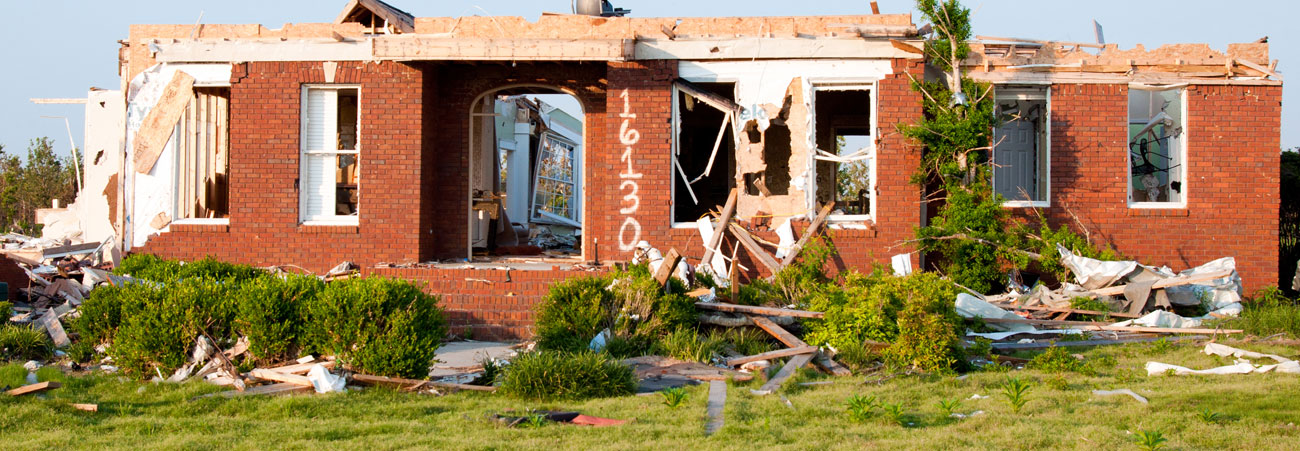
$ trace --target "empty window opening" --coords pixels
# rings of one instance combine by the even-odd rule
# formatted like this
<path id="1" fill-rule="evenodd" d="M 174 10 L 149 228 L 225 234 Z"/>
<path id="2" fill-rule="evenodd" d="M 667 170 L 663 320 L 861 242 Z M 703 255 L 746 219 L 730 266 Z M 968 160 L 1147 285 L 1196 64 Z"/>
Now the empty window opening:
<path id="1" fill-rule="evenodd" d="M 359 89 L 355 87 L 322 85 L 305 87 L 303 113 L 303 130 L 300 184 L 301 219 L 305 222 L 326 222 L 356 224 L 359 211 L 359 182 L 360 130 Z"/>
<path id="2" fill-rule="evenodd" d="M 788 195 L 791 179 L 789 162 L 791 155 L 791 133 L 784 121 L 774 121 L 763 134 L 763 158 L 766 166 L 763 179 L 767 192 L 763 195 Z"/>
<path id="3" fill-rule="evenodd" d="M 500 256 L 539 255 L 568 256 L 580 253 L 583 216 L 583 138 L 584 118 L 578 98 L 544 88 L 512 88 L 484 96 L 472 111 L 471 132 L 471 253 L 480 256 Z"/>
<path id="4" fill-rule="evenodd" d="M 868 87 L 851 87 L 821 86 L 816 89 L 814 99 L 817 151 L 817 200 L 820 205 L 834 200 L 836 204 L 834 214 L 843 219 L 868 219 L 873 212 L 873 167 L 875 155 L 872 94 Z"/>
<path id="5" fill-rule="evenodd" d="M 1185 198 L 1185 168 L 1186 156 L 1182 89 L 1146 90 L 1133 88 L 1129 92 L 1129 139 L 1128 143 L 1129 163 L 1129 202 L 1141 206 L 1171 206 L 1183 204 Z"/>
<path id="6" fill-rule="evenodd" d="M 171 142 L 175 149 L 176 171 L 174 218 L 179 220 L 190 219 L 226 219 L 229 213 L 228 184 L 228 121 L 229 87 L 201 87 L 195 89 L 188 107 L 175 127 Z"/>
<path id="7" fill-rule="evenodd" d="M 726 203 L 731 190 L 736 184 L 735 140 L 733 130 L 733 114 L 726 111 L 734 105 L 735 83 L 698 83 L 684 84 L 679 82 L 675 101 L 676 119 L 673 204 L 673 222 L 694 222 L 715 208 Z"/>
<path id="8" fill-rule="evenodd" d="M 996 107 L 1000 125 L 995 129 L 993 139 L 993 160 L 994 164 L 993 179 L 995 192 L 1004 198 L 1007 206 L 1045 206 L 1049 200 L 1050 180 L 1050 113 L 1047 87 L 998 87 L 996 94 Z"/>

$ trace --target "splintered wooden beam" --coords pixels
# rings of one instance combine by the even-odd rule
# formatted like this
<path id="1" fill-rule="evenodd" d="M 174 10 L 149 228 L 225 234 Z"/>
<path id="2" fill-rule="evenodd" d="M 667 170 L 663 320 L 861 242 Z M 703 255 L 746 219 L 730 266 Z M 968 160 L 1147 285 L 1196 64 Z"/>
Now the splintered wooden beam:
<path id="1" fill-rule="evenodd" d="M 1151 289 L 1158 289 L 1204 282 L 1231 276 L 1232 270 L 1223 270 L 1198 275 L 1173 277 L 1157 281 L 1152 285 Z M 1089 293 L 1100 296 L 1101 295 L 1114 296 L 1123 294 L 1127 285 L 1120 285 L 1093 290 Z"/>
<path id="2" fill-rule="evenodd" d="M 768 270 L 774 274 L 780 269 L 780 264 L 769 254 L 763 249 L 759 245 L 754 239 L 748 230 L 735 223 L 728 223 L 729 228 L 740 243 L 754 258 L 758 262 L 768 268 Z"/>
<path id="3" fill-rule="evenodd" d="M 718 224 L 714 228 L 714 232 L 710 241 L 701 260 L 700 266 L 708 266 L 714 253 L 720 246 L 723 236 L 723 231 L 726 226 L 731 220 L 735 212 L 739 193 L 738 189 L 733 188 L 730 194 L 727 202 L 721 213 Z"/>
<path id="4" fill-rule="evenodd" d="M 672 276 L 673 272 L 680 262 L 682 257 L 677 249 L 671 248 L 668 253 L 664 258 L 661 264 L 655 274 L 654 277 L 661 287 L 666 285 Z"/>
<path id="5" fill-rule="evenodd" d="M 734 313 L 749 314 L 765 316 L 794 317 L 819 319 L 824 317 L 824 313 L 820 312 L 775 308 L 770 307 L 750 306 L 715 302 L 711 303 L 703 302 L 697 302 L 696 307 L 701 309 Z"/>
<path id="6" fill-rule="evenodd" d="M 12 389 L 6 392 L 7 395 L 14 396 L 21 396 L 29 394 L 42 392 L 54 389 L 60 388 L 62 384 L 52 381 L 47 381 L 34 384 L 31 384 Z"/>
<path id="7" fill-rule="evenodd" d="M 750 320 L 758 327 L 767 332 L 787 346 L 794 348 L 807 347 L 808 344 L 791 334 L 779 325 L 765 317 L 756 315 L 747 315 Z"/>
<path id="8" fill-rule="evenodd" d="M 805 232 L 791 248 L 781 264 L 782 269 L 794 262 L 802 248 L 818 231 L 827 219 L 836 202 L 832 201 L 825 205 L 814 219 Z"/>
<path id="9" fill-rule="evenodd" d="M 791 358 L 781 369 L 775 376 L 770 379 L 757 390 L 752 392 L 757 395 L 766 395 L 774 392 L 800 368 L 808 364 L 812 359 L 815 354 L 802 354 Z"/>
<path id="10" fill-rule="evenodd" d="M 251 377 L 278 382 L 289 383 L 302 386 L 314 386 L 308 377 L 299 375 L 282 373 L 268 369 L 263 369 L 259 368 L 253 370 L 249 373 Z"/>
<path id="11" fill-rule="evenodd" d="M 145 174 L 149 173 L 160 156 L 193 95 L 194 77 L 178 69 L 166 86 L 158 101 L 146 115 L 134 139 L 134 146 L 132 150 L 134 154 L 133 163 L 136 171 Z"/>
<path id="12" fill-rule="evenodd" d="M 481 386 L 411 379 L 397 378 L 359 374 L 353 374 L 351 379 L 355 382 L 367 385 L 382 385 L 405 388 L 416 387 L 427 385 L 444 388 L 463 390 L 491 392 L 496 391 L 496 387 L 490 386 Z"/>
<path id="13" fill-rule="evenodd" d="M 804 347 L 790 348 L 767 352 L 750 356 L 739 357 L 726 360 L 728 366 L 736 366 L 757 361 L 767 360 L 798 355 L 810 355 L 817 352 L 818 348 L 814 346 L 802 346 Z"/>

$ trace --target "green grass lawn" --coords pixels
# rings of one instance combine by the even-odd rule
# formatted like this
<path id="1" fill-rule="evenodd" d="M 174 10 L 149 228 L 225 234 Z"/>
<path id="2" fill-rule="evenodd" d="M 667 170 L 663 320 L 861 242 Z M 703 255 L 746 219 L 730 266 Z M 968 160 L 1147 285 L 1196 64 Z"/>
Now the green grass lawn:
<path id="1" fill-rule="evenodd" d="M 923 449 L 1138 449 L 1133 435 L 1144 430 L 1161 431 L 1169 449 L 1295 449 L 1300 432 L 1300 376 L 1272 374 L 1220 376 L 1147 376 L 1142 367 L 1149 359 L 1198 369 L 1227 364 L 1232 360 L 1200 354 L 1201 346 L 1161 343 L 1098 348 L 1083 353 L 1098 369 L 1093 375 L 1025 370 L 972 373 L 966 377 L 901 376 L 878 385 L 862 383 L 881 374 L 832 379 L 804 372 L 793 381 L 832 380 L 833 384 L 802 387 L 790 383 L 782 393 L 794 407 L 787 406 L 778 395 L 754 396 L 748 390 L 758 384 L 730 385 L 723 429 L 712 437 L 703 436 L 708 385 L 688 388 L 689 399 L 675 410 L 664 405 L 659 395 L 570 402 L 533 402 L 480 393 L 459 393 L 440 397 L 374 389 L 343 394 L 191 399 L 198 395 L 224 390 L 201 382 L 181 384 L 140 383 L 113 375 L 63 378 L 64 386 L 40 397 L 0 398 L 0 449 L 94 448 L 271 449 L 549 449 L 714 449 L 860 449 L 868 447 Z M 508 409 L 578 410 L 588 415 L 634 420 L 627 425 L 603 428 L 553 424 L 537 428 L 507 428 L 487 419 Z M 902 403 L 909 427 L 900 426 L 879 408 L 863 422 L 847 416 L 846 399 L 855 394 L 874 396 L 883 403 Z M 1008 375 L 1033 381 L 1028 402 L 1019 414 L 1012 414 L 999 388 Z M 943 417 L 940 400 L 961 399 L 957 412 L 983 410 L 984 414 L 961 420 Z M 1127 396 L 1094 397 L 1090 390 L 1129 388 L 1150 399 L 1145 406 Z M 1295 357 L 1298 349 L 1284 345 L 1230 344 L 1244 349 Z M 0 386 L 24 375 L 11 365 L 0 369 Z M 74 410 L 69 403 L 98 403 L 98 413 Z M 1216 422 L 1201 419 L 1202 409 L 1219 414 Z M 990 398 L 972 401 L 976 393 Z M 45 370 L 45 378 L 61 377 Z"/>

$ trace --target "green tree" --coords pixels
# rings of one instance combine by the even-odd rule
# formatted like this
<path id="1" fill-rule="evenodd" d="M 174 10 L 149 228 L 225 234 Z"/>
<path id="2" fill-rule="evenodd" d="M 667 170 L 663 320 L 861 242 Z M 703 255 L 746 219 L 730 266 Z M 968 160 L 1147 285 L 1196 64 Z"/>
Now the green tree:
<path id="1" fill-rule="evenodd" d="M 39 235 L 41 226 L 35 223 L 35 210 L 42 208 L 50 208 L 52 199 L 59 199 L 65 203 L 71 202 L 76 197 L 76 174 L 71 157 L 60 157 L 55 151 L 49 138 L 38 138 L 30 142 L 25 160 L 5 152 L 0 145 L 0 226 L 7 230 L 30 235 Z"/>

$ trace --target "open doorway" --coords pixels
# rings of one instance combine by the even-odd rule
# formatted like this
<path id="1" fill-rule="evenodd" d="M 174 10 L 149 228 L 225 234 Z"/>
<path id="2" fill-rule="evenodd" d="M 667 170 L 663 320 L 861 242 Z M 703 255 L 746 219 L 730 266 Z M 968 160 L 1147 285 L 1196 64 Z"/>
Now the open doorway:
<path id="1" fill-rule="evenodd" d="M 580 102 L 573 96 L 549 88 L 517 87 L 488 92 L 475 101 L 471 116 L 470 149 L 470 232 L 469 253 L 471 258 L 482 258 L 512 256 L 575 258 L 581 255 L 581 238 L 583 226 L 584 134 L 585 117 Z"/>

